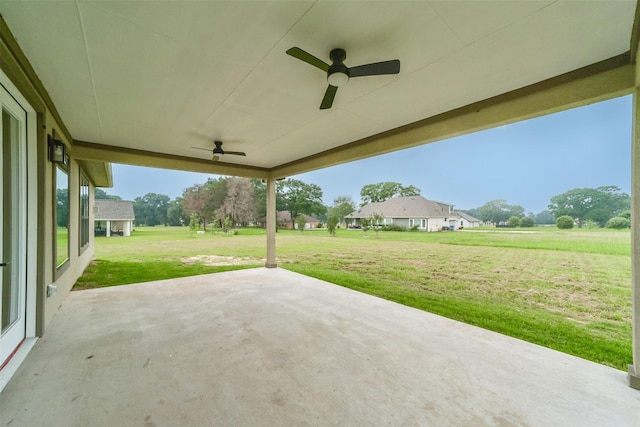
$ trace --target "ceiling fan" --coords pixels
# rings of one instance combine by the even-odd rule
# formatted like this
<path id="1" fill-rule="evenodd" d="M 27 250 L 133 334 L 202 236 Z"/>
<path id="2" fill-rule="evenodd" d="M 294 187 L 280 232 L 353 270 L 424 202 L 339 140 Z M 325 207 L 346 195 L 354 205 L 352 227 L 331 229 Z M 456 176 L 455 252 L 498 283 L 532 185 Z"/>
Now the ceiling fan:
<path id="1" fill-rule="evenodd" d="M 400 60 L 392 60 L 362 65 L 348 68 L 343 62 L 346 58 L 346 50 L 338 48 L 331 50 L 330 57 L 333 63 L 330 65 L 305 51 L 297 47 L 292 47 L 285 53 L 318 68 L 327 73 L 327 80 L 329 84 L 320 106 L 320 109 L 328 109 L 332 106 L 338 87 L 347 83 L 349 78 L 356 77 L 376 75 L 398 74 L 400 70 Z"/>
<path id="2" fill-rule="evenodd" d="M 212 160 L 217 161 L 220 155 L 229 155 L 246 156 L 246 153 L 237 151 L 231 151 L 223 150 L 222 147 L 223 141 L 214 141 L 215 146 L 212 150 L 208 148 L 196 147 L 192 147 L 190 148 L 211 151 L 213 155 Z"/>

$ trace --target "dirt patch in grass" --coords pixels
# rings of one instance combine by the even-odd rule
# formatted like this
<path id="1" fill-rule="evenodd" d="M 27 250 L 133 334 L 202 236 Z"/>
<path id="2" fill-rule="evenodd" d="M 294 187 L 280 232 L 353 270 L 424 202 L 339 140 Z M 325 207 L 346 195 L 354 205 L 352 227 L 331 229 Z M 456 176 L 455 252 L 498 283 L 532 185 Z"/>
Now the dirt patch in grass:
<path id="1" fill-rule="evenodd" d="M 242 265 L 250 265 L 262 262 L 265 262 L 265 259 L 259 259 L 248 257 L 220 256 L 216 255 L 197 255 L 195 256 L 179 258 L 185 264 L 200 264 L 210 266 L 219 266 Z"/>

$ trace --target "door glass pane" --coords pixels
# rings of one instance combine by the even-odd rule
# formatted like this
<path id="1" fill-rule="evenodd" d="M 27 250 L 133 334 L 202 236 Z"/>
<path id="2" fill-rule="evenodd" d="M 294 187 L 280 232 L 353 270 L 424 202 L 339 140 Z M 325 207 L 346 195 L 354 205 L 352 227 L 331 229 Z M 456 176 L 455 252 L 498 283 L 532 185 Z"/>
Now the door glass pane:
<path id="1" fill-rule="evenodd" d="M 2 166 L 2 255 L 0 261 L 8 265 L 1 268 L 2 274 L 2 305 L 1 332 L 7 330 L 20 316 L 19 310 L 21 298 L 20 291 L 20 281 L 15 276 L 17 269 L 11 267 L 18 266 L 17 253 L 14 249 L 18 247 L 18 233 L 19 229 L 18 220 L 12 213 L 16 202 L 18 182 L 14 179 L 15 174 L 12 170 L 12 164 L 16 164 L 17 149 L 20 135 L 19 121 L 3 108 L 2 113 Z"/>
<path id="2" fill-rule="evenodd" d="M 56 237 L 56 266 L 59 267 L 67 261 L 69 257 L 69 204 L 68 189 L 69 181 L 67 172 L 59 164 L 56 169 L 56 220 L 57 224 Z"/>

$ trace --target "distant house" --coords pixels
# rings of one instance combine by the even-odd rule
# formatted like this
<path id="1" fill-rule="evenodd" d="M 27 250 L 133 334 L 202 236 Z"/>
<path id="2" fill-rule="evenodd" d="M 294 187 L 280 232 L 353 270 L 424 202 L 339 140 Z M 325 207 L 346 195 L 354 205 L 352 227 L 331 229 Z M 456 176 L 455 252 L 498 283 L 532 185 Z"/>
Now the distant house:
<path id="1" fill-rule="evenodd" d="M 95 202 L 96 213 L 95 214 L 95 236 L 101 235 L 109 237 L 112 235 L 130 236 L 133 226 L 135 217 L 132 201 L 106 200 L 97 199 Z"/>
<path id="2" fill-rule="evenodd" d="M 480 226 L 480 221 L 467 214 L 454 211 L 454 206 L 450 204 L 429 200 L 421 196 L 409 196 L 389 199 L 383 202 L 370 203 L 344 217 L 350 227 L 357 227 L 361 225 L 361 219 L 370 218 L 374 213 L 383 216 L 383 225 L 389 225 L 393 224 L 410 229 L 415 227 L 422 231 L 439 231 L 443 229 L 455 229 L 475 227 Z"/>
<path id="3" fill-rule="evenodd" d="M 471 228 L 478 227 L 482 224 L 481 220 L 478 219 L 464 212 L 456 212 L 456 214 L 459 218 L 459 228 Z"/>
<path id="4" fill-rule="evenodd" d="M 291 220 L 291 215 L 289 211 L 278 211 L 277 214 L 278 229 L 298 229 L 298 224 Z M 304 229 L 310 229 L 317 228 L 320 222 L 319 220 L 310 216 L 302 214 L 306 220 L 305 224 Z"/>

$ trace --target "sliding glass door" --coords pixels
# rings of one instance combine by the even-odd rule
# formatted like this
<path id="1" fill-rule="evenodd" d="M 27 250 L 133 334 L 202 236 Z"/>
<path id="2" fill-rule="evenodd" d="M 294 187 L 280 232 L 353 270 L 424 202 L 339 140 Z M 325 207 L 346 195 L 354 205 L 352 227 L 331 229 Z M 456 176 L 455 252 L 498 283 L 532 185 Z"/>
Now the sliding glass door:
<path id="1" fill-rule="evenodd" d="M 2 152 L 0 156 L 0 174 L 2 193 L 0 200 L 0 211 L 1 215 L 0 228 L 0 291 L 3 301 L 0 306 L 0 367 L 6 361 L 25 338 L 26 318 L 26 156 L 26 113 L 4 88 L 0 85 L 0 99 L 2 112 L 0 120 Z"/>

